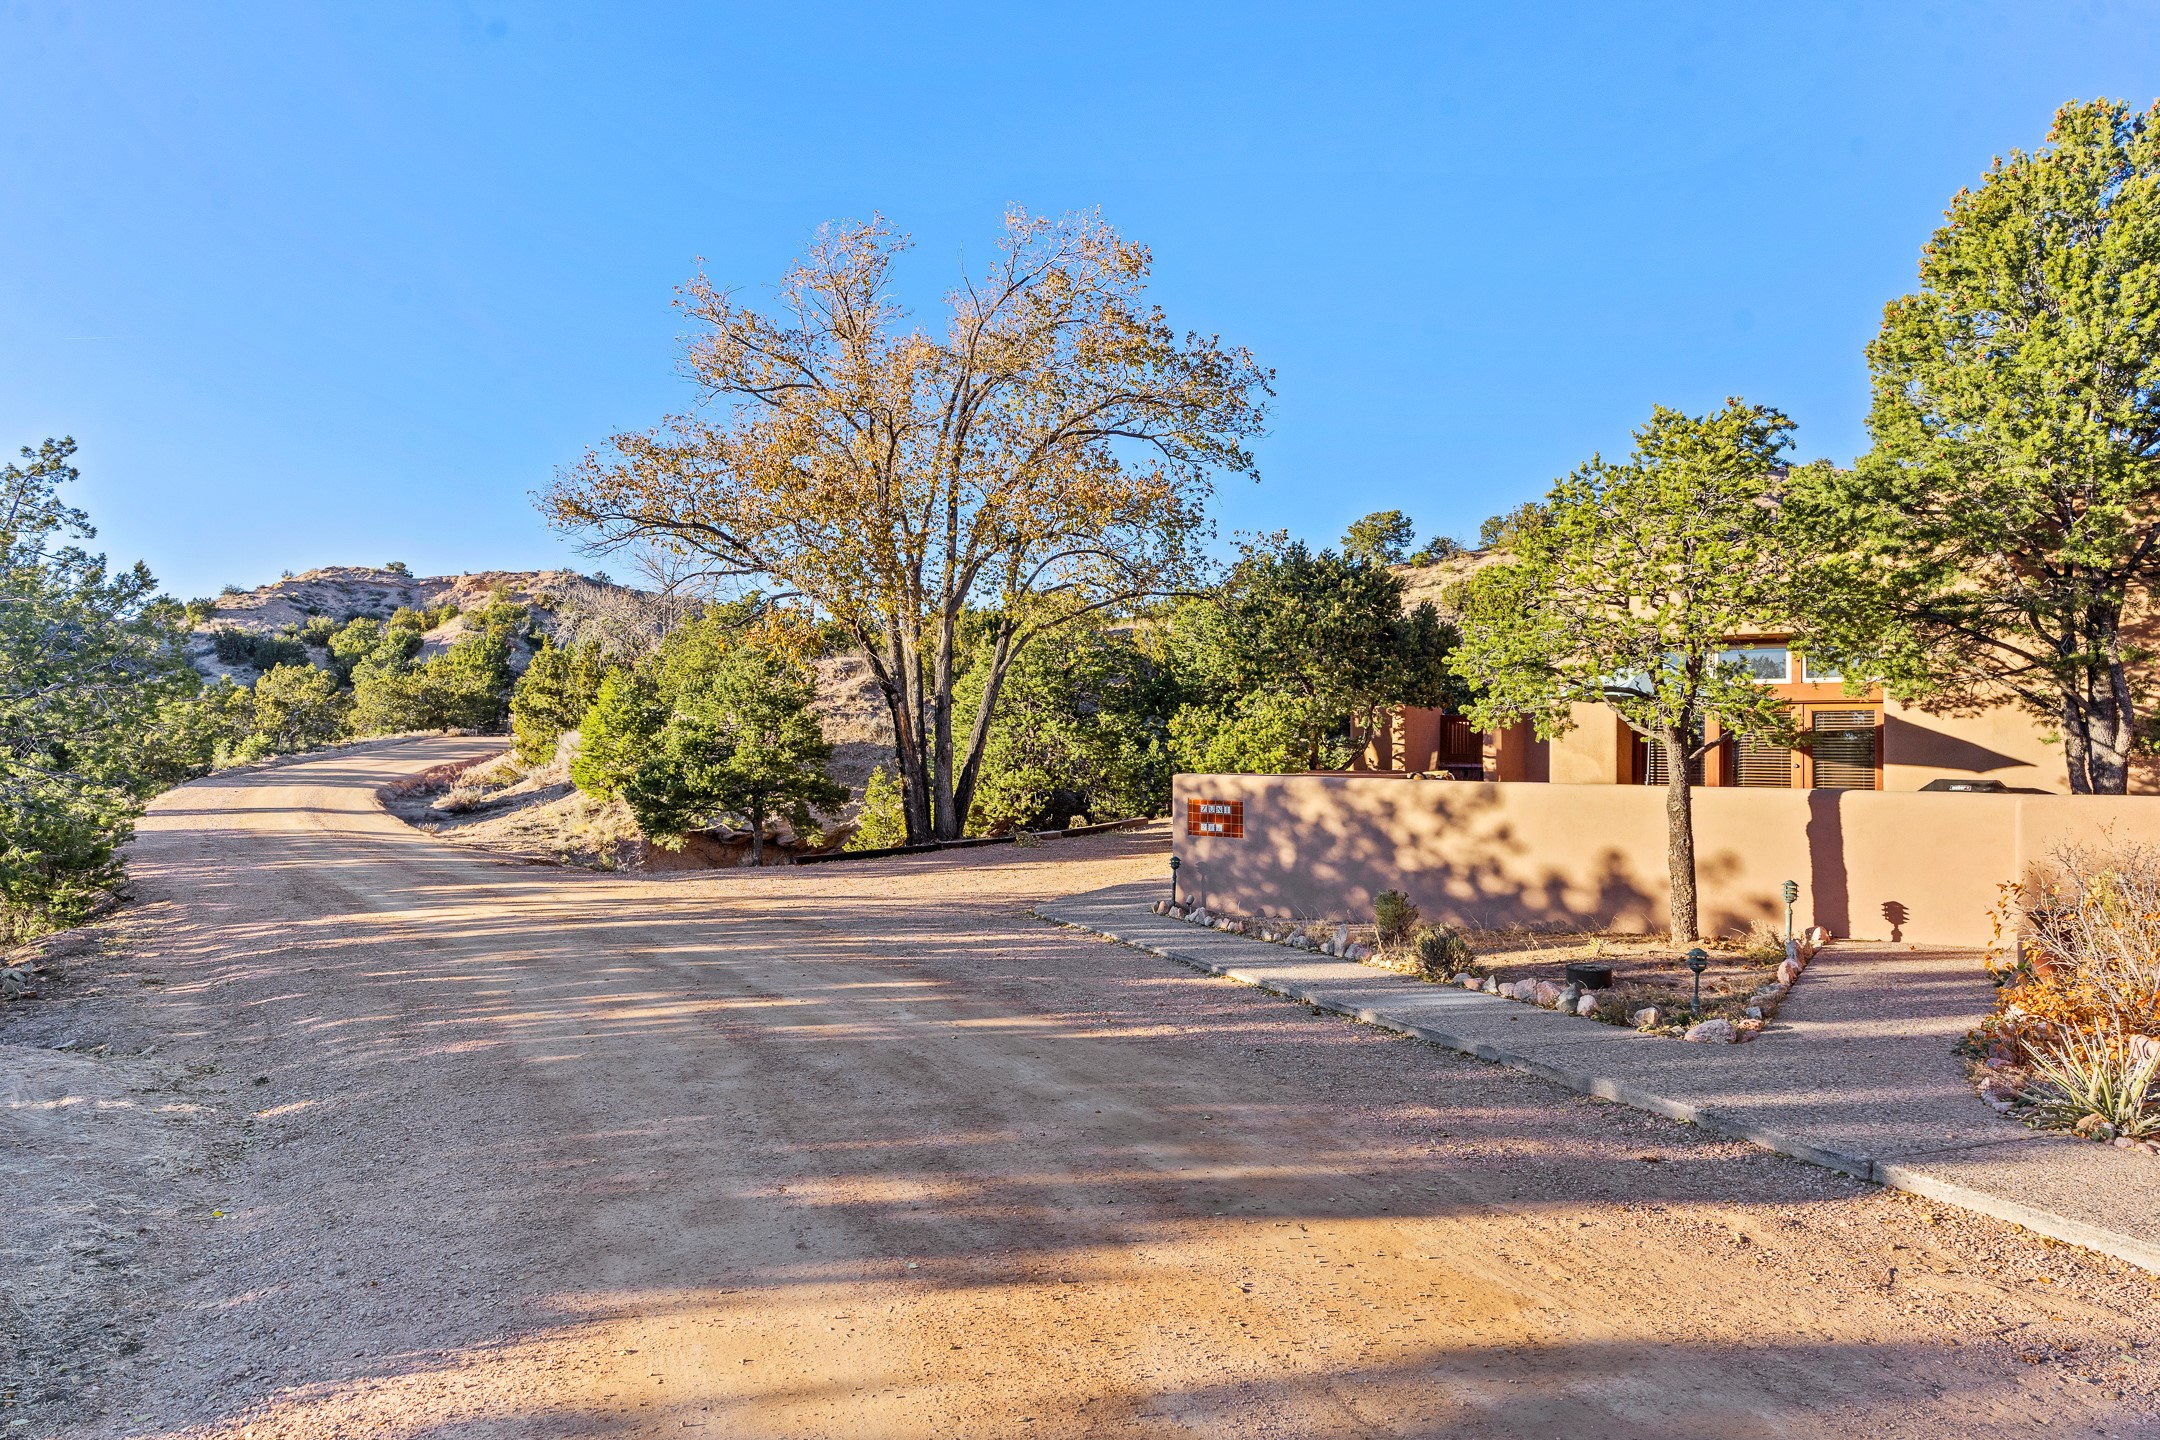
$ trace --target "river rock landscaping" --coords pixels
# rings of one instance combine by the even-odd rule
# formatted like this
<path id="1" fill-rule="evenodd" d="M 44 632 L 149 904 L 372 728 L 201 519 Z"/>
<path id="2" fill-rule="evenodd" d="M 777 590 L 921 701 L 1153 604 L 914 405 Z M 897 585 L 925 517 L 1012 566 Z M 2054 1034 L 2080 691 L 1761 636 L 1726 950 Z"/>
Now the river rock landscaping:
<path id="1" fill-rule="evenodd" d="M 1709 961 L 1701 977 L 1701 1009 L 1694 1010 L 1695 979 L 1684 960 L 1688 949 L 1655 937 L 1527 931 L 1458 932 L 1447 927 L 1398 925 L 1391 944 L 1378 925 L 1234 916 L 1207 908 L 1157 901 L 1155 913 L 1212 929 L 1423 978 L 1649 1033 L 1706 1043 L 1744 1043 L 1760 1033 L 1828 936 L 1818 928 L 1787 943 L 1762 928 L 1747 937 L 1704 941 Z"/>

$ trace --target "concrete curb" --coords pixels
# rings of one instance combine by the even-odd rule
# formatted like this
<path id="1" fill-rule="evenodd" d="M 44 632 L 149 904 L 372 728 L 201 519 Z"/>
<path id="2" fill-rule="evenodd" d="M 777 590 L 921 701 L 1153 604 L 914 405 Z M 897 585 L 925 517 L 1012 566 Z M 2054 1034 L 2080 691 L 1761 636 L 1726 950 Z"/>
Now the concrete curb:
<path id="1" fill-rule="evenodd" d="M 1693 1125 L 1870 1183 L 1900 1190 L 1998 1219 L 2044 1236 L 2084 1247 L 2160 1274 L 2160 1247 L 2136 1237 L 1966 1185 L 1909 1162 L 1879 1162 L 1868 1156 L 1848 1154 L 1723 1114 L 1716 1110 L 1650 1092 L 1621 1080 L 1574 1071 L 1489 1043 L 1473 1041 L 1441 1029 L 1391 1016 L 1384 1008 L 1333 999 L 1322 988 L 1268 979 L 1239 969 L 1032 908 L 1025 913 L 1045 922 L 1085 933 L 1292 1000 L 1527 1073 L 1564 1088 Z M 1494 1004 L 1515 1004 L 1497 997 L 1486 998 Z"/>

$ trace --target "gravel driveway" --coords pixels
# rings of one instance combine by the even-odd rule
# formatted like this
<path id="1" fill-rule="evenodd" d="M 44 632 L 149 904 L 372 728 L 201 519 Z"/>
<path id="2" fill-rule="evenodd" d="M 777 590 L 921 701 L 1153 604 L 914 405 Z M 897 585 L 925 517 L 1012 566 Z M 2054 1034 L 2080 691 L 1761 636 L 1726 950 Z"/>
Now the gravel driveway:
<path id="1" fill-rule="evenodd" d="M 157 801 L 133 850 L 138 898 L 44 998 L 0 1013 L 4 1433 L 73 1436 L 891 1436 L 1883 1436 L 2153 1434 L 2155 1282 L 2135 1270 L 1286 1003 L 1028 918 L 1034 900 L 1166 873 L 1162 830 L 924 858 L 644 880 L 505 863 L 423 838 L 374 806 L 376 786 L 485 744 L 424 739 L 196 783 Z"/>

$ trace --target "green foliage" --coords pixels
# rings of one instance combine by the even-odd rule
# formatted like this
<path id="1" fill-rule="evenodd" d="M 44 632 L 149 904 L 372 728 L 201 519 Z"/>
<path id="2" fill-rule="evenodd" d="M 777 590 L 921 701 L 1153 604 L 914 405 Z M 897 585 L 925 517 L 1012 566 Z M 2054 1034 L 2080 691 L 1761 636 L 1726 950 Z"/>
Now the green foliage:
<path id="1" fill-rule="evenodd" d="M 1420 973 L 1427 979 L 1441 980 L 1473 968 L 1475 964 L 1475 953 L 1466 937 L 1449 926 L 1428 926 L 1417 932 L 1415 947 Z"/>
<path id="2" fill-rule="evenodd" d="M 828 812 L 847 799 L 847 791 L 825 775 L 832 751 L 810 706 L 813 689 L 793 664 L 748 645 L 739 645 L 721 656 L 717 665 L 690 670 L 698 683 L 673 685 L 671 711 L 651 747 L 622 783 L 622 796 L 648 837 L 662 846 L 679 846 L 688 831 L 722 819 L 747 826 L 752 835 L 752 863 L 762 863 L 764 825 L 773 814 L 786 817 L 799 836 L 816 833 L 812 810 Z"/>
<path id="3" fill-rule="evenodd" d="M 1167 726 L 1180 692 L 1165 668 L 1142 649 L 1129 631 L 1077 623 L 1041 636 L 1017 657 L 1007 672 L 984 750 L 969 828 L 979 831 L 1062 828 L 1079 815 L 1097 822 L 1163 812 L 1168 806 L 1171 775 Z M 977 711 L 988 667 L 972 666 L 955 691 L 962 714 Z"/>
<path id="4" fill-rule="evenodd" d="M 1521 532 L 1540 523 L 1542 512 L 1537 502 L 1526 502 L 1514 510 L 1486 519 L 1480 526 L 1479 549 L 1491 549 L 1510 545 Z"/>
<path id="5" fill-rule="evenodd" d="M 162 700 L 149 727 L 142 733 L 137 763 L 147 789 L 161 790 L 208 773 L 212 768 L 238 759 L 254 728 L 254 691 L 225 677 L 182 693 L 177 693 Z"/>
<path id="6" fill-rule="evenodd" d="M 224 625 L 212 632 L 214 652 L 220 664 L 266 670 L 281 665 L 305 662 L 305 648 L 296 635 L 245 630 Z"/>
<path id="7" fill-rule="evenodd" d="M 1468 711 L 1479 728 L 1498 729 L 1527 716 L 1542 737 L 1566 731 L 1574 703 L 1603 702 L 1666 752 L 1672 781 L 1673 934 L 1695 936 L 1692 824 L 1687 797 L 1689 759 L 1705 750 L 1704 723 L 1714 718 L 1728 731 L 1793 743 L 1787 707 L 1727 652 L 1730 639 L 1789 614 L 1798 544 L 1781 526 L 1776 467 L 1792 426 L 1780 413 L 1735 400 L 1701 420 L 1658 407 L 1623 465 L 1595 458 L 1553 486 L 1535 521 L 1514 527 L 1507 562 L 1487 566 L 1458 588 L 1464 638 L 1448 663 L 1482 691 Z"/>
<path id="8" fill-rule="evenodd" d="M 403 576 L 409 576 L 411 572 L 405 562 L 399 561 L 386 562 L 383 568 L 391 573 Z"/>
<path id="9" fill-rule="evenodd" d="M 1304 730 L 1305 707 L 1287 695 L 1267 692 L 1213 702 L 1195 701 L 1182 706 L 1170 717 L 1168 732 L 1173 768 L 1178 772 L 1196 774 L 1276 774 L 1308 769 L 1338 769 L 1347 766 L 1353 755 L 1346 736 L 1335 732 L 1321 737 L 1317 750 Z"/>
<path id="10" fill-rule="evenodd" d="M 380 734 L 439 729 L 491 731 L 500 727 L 505 718 L 514 677 L 509 665 L 509 639 L 499 632 L 483 631 L 467 634 L 443 652 L 418 665 L 394 668 L 367 663 L 355 668 L 352 726 L 358 734 Z M 386 635 L 395 635 L 402 627 L 386 627 Z"/>
<path id="11" fill-rule="evenodd" d="M 297 637 L 303 644 L 312 649 L 326 650 L 340 628 L 337 622 L 327 615 L 316 613 L 298 627 Z"/>
<path id="12" fill-rule="evenodd" d="M 1401 511 L 1392 509 L 1366 515 L 1351 525 L 1342 537 L 1341 546 L 1344 558 L 1378 566 L 1403 564 L 1414 536 L 1414 525 Z"/>
<path id="13" fill-rule="evenodd" d="M 1867 355 L 1873 375 L 1872 452 L 1846 473 L 1821 464 L 1795 473 L 1791 501 L 1807 522 L 1817 563 L 1805 628 L 1810 651 L 1885 683 L 1894 696 L 1959 709 L 2013 700 L 2061 731 L 2073 791 L 2122 794 L 2147 695 L 2141 669 L 2153 655 L 2124 634 L 2124 615 L 2146 605 L 2160 570 L 2160 106 L 2141 115 L 2105 101 L 2061 107 L 2045 150 L 1999 158 L 1976 189 L 1960 190 L 1921 257 L 1918 291 L 1891 303 Z"/>
<path id="14" fill-rule="evenodd" d="M 1398 705 L 1457 707 L 1468 697 L 1445 663 L 1458 637 L 1429 602 L 1403 611 L 1404 582 L 1385 567 L 1277 540 L 1268 547 L 1250 547 L 1216 598 L 1183 610 L 1170 627 L 1196 711 L 1175 728 L 1178 768 L 1199 770 L 1201 761 L 1239 756 L 1241 770 L 1319 768 L 1341 763 L 1364 749 L 1388 709 Z"/>
<path id="15" fill-rule="evenodd" d="M 352 684 L 361 667 L 390 672 L 402 671 L 416 658 L 422 646 L 421 632 L 408 627 L 390 627 L 375 619 L 357 618 L 330 633 L 326 643 L 331 671 L 341 684 Z"/>
<path id="16" fill-rule="evenodd" d="M 343 734 L 352 700 L 339 688 L 332 674 L 311 665 L 281 665 L 262 674 L 253 688 L 253 722 L 250 739 L 262 754 L 283 754 L 313 749 L 335 741 Z"/>
<path id="17" fill-rule="evenodd" d="M 1422 547 L 1408 558 L 1408 563 L 1422 568 L 1454 558 L 1465 553 L 1464 549 L 1457 541 L 1445 536 L 1434 536 Z"/>
<path id="18" fill-rule="evenodd" d="M 629 667 L 607 671 L 596 692 L 595 700 L 582 718 L 580 748 L 571 765 L 571 780 L 580 789 L 602 800 L 619 798 L 629 780 L 656 747 L 657 738 L 669 718 L 669 707 L 651 675 Z"/>
<path id="19" fill-rule="evenodd" d="M 112 573 L 103 558 L 55 541 L 95 536 L 86 515 L 59 500 L 59 487 L 77 478 L 69 439 L 22 450 L 22 463 L 0 467 L 0 937 L 13 942 L 76 921 L 121 874 L 118 852 L 143 799 L 157 787 L 149 772 L 168 760 L 146 748 L 146 737 L 160 734 L 160 715 L 199 688 L 181 656 L 182 635 L 172 606 L 155 604 L 153 579 L 142 565 Z"/>
<path id="20" fill-rule="evenodd" d="M 1418 924 L 1420 913 L 1418 907 L 1402 891 L 1390 889 L 1375 894 L 1373 905 L 1378 939 L 1383 946 L 1396 946 L 1408 940 Z"/>
<path id="21" fill-rule="evenodd" d="M 2036 1049 L 2031 1056 L 2036 1082 L 2026 1095 L 2035 1102 L 2035 1117 L 2050 1128 L 2091 1130 L 2095 1124 L 2105 1124 L 2114 1135 L 2142 1138 L 2160 1133 L 2160 1107 L 2154 1104 L 2156 1082 L 2160 1082 L 2160 1050 L 2139 1056 L 2102 1035 L 2067 1029 L 2053 1043 Z"/>
<path id="22" fill-rule="evenodd" d="M 185 601 L 185 615 L 188 626 L 192 627 L 210 623 L 218 608 L 217 599 L 205 597 Z"/>
<path id="23" fill-rule="evenodd" d="M 446 601 L 440 605 L 417 610 L 402 606 L 395 608 L 388 622 L 389 626 L 423 635 L 440 627 L 461 614 L 460 608 L 453 602 Z"/>
<path id="24" fill-rule="evenodd" d="M 883 766 L 873 771 L 866 785 L 862 806 L 857 818 L 857 828 L 845 847 L 849 851 L 893 848 L 907 843 L 905 816 L 899 785 Z"/>
<path id="25" fill-rule="evenodd" d="M 561 734 L 577 728 L 596 698 L 609 664 L 599 645 L 591 641 L 559 648 L 545 636 L 511 693 L 510 720 L 518 757 L 530 766 L 543 763 L 553 756 Z"/>

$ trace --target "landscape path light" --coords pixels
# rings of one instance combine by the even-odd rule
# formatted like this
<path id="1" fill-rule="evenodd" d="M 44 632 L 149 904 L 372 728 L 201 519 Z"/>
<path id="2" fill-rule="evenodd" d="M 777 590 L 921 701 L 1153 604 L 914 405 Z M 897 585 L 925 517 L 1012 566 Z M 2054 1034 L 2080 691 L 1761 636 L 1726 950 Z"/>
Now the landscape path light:
<path id="1" fill-rule="evenodd" d="M 1182 863 L 1180 857 L 1173 853 L 1169 861 L 1169 866 L 1171 873 L 1171 903 L 1175 906 L 1178 902 L 1178 892 L 1177 873 Z"/>
<path id="2" fill-rule="evenodd" d="M 1689 950 L 1685 958 L 1685 963 L 1694 976 L 1694 997 L 1691 1009 L 1691 1015 L 1700 1017 L 1700 999 L 1701 977 L 1709 962 L 1709 955 L 1704 949 L 1697 947 Z"/>
<path id="3" fill-rule="evenodd" d="M 1786 939 L 1789 944 L 1794 939 L 1793 912 L 1799 893 L 1799 888 L 1796 881 L 1788 880 L 1782 885 L 1782 895 L 1786 909 Z"/>

